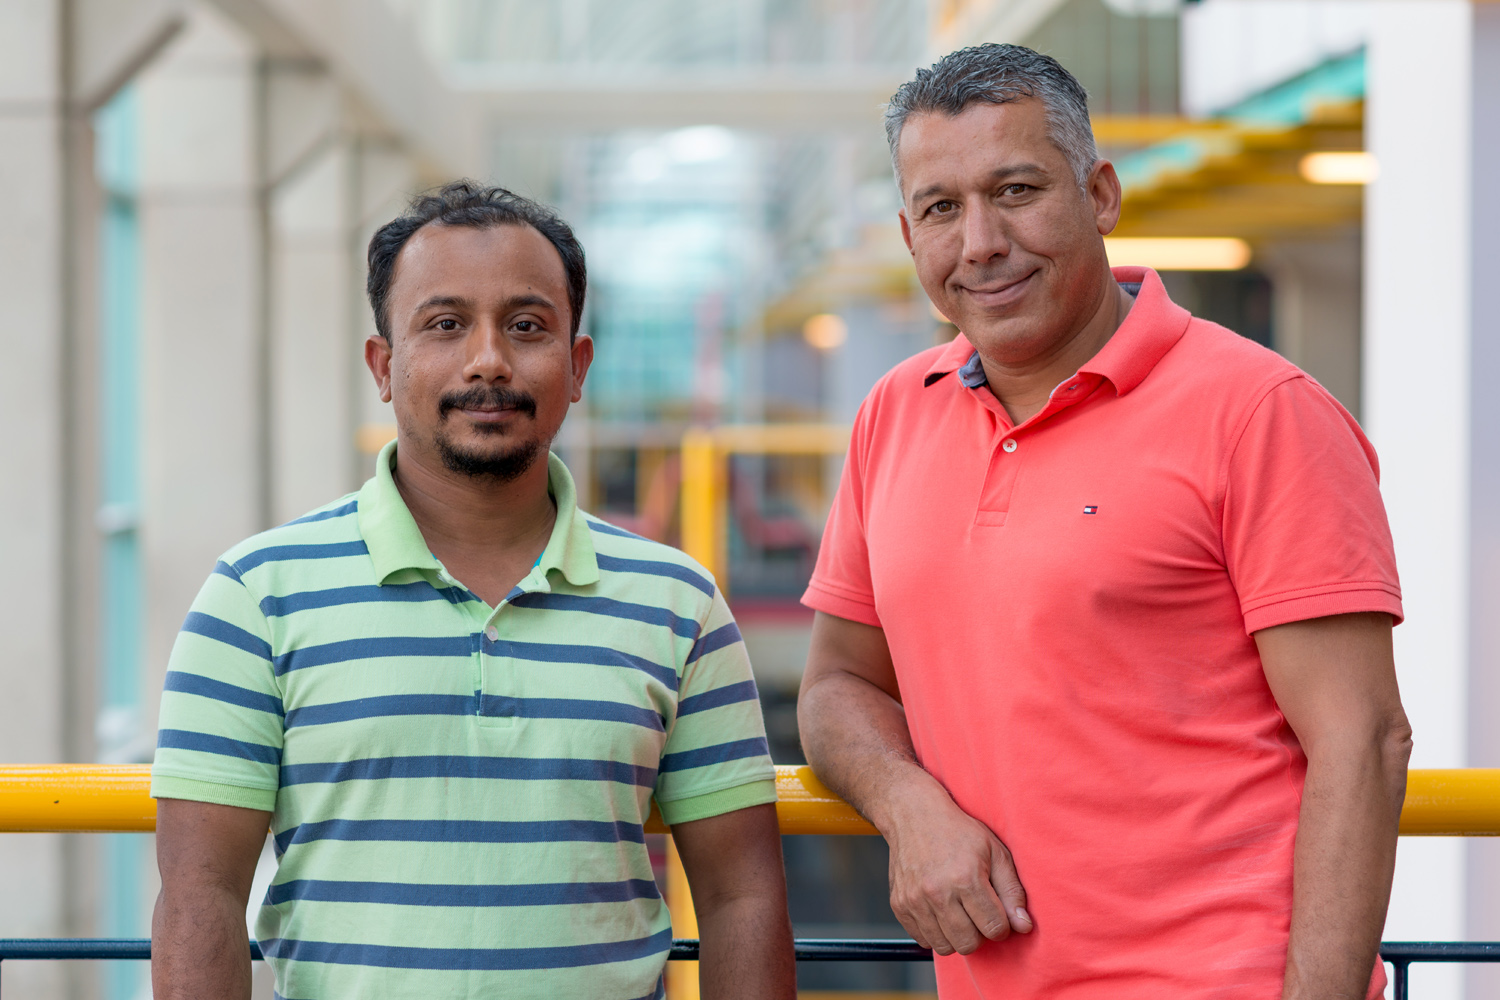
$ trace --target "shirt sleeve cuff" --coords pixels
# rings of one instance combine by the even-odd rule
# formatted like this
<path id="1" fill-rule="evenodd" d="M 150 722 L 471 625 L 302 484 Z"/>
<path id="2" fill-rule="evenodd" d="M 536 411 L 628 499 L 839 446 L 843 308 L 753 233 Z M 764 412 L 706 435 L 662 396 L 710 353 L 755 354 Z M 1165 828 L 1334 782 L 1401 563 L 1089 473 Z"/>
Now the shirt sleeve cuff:
<path id="1" fill-rule="evenodd" d="M 668 826 L 712 817 L 754 806 L 773 803 L 777 800 L 775 780 L 769 779 L 756 781 L 713 792 L 665 803 L 658 803 L 663 819 Z"/>
<path id="2" fill-rule="evenodd" d="M 1399 624 L 1404 616 L 1400 597 L 1381 587 L 1370 587 L 1361 589 L 1291 597 L 1262 604 L 1243 612 L 1247 634 L 1278 625 L 1334 615 L 1367 612 L 1384 612 L 1392 615 L 1395 624 Z"/>
<path id="3" fill-rule="evenodd" d="M 815 581 L 809 585 L 801 600 L 804 605 L 818 611 L 878 628 L 882 627 L 881 622 L 872 603 L 860 600 L 835 592 Z"/>
<path id="4" fill-rule="evenodd" d="M 157 773 L 153 773 L 150 790 L 152 799 L 170 798 L 232 806 L 269 812 L 274 811 L 277 793 L 276 789 L 251 788 Z"/>

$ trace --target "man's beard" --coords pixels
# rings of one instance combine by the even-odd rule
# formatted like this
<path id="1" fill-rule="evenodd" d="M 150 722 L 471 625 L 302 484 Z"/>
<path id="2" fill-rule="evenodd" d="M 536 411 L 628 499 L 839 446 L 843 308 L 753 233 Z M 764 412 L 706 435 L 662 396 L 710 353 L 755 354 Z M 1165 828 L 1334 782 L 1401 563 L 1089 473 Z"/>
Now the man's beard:
<path id="1" fill-rule="evenodd" d="M 445 465 L 450 471 L 476 479 L 486 479 L 498 483 L 512 482 L 527 472 L 545 449 L 546 443 L 536 437 L 526 440 L 498 453 L 466 449 L 454 443 L 444 432 L 441 426 L 435 437 L 435 444 Z M 449 414 L 453 409 L 487 407 L 510 407 L 534 420 L 537 412 L 536 400 L 529 394 L 500 386 L 490 387 L 477 387 L 443 396 L 439 403 L 440 422 L 445 425 Z M 500 425 L 475 424 L 480 434 L 497 435 L 505 431 Z"/>

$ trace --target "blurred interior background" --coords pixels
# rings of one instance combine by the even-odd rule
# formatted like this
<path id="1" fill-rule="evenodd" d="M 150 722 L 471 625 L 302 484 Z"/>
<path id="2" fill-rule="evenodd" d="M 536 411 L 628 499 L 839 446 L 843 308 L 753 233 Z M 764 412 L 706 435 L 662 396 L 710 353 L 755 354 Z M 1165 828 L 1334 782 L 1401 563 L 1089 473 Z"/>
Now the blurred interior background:
<path id="1" fill-rule="evenodd" d="M 0 760 L 147 762 L 166 657 L 187 606 L 220 551 L 358 486 L 393 427 L 361 362 L 360 343 L 374 329 L 363 296 L 365 242 L 415 191 L 464 175 L 554 204 L 579 230 L 592 276 L 585 326 L 598 345 L 586 392 L 556 443 L 594 513 L 703 558 L 728 593 L 753 657 L 776 762 L 801 763 L 794 704 L 812 617 L 800 604 L 858 403 L 894 363 L 956 334 L 923 296 L 902 241 L 879 107 L 918 65 L 982 40 L 1024 43 L 1059 58 L 1089 90 L 1097 139 L 1125 183 L 1125 211 L 1110 258 L 1158 267 L 1176 301 L 1282 353 L 1314 375 L 1365 424 L 1380 451 L 1408 603 L 1397 651 L 1421 766 L 1500 765 L 1493 713 L 1500 705 L 1500 535 L 1486 509 L 1500 478 L 1500 315 L 1488 289 L 1500 262 L 1498 197 L 1484 179 L 1500 147 L 1500 6 L 1458 0 L 26 0 L 0 3 L 0 394 L 5 433 L 0 519 L 3 714 Z M 0 936 L 146 935 L 155 888 L 149 836 L 18 835 L 0 838 Z M 1489 844 L 1404 841 L 1387 939 L 1500 939 L 1500 857 Z M 875 838 L 788 837 L 785 846 L 798 936 L 903 936 L 885 901 L 885 846 Z M 144 963 L 7 964 L 7 996 L 120 1000 L 150 996 Z M 851 998 L 932 994 L 929 965 L 803 964 L 804 995 Z M 1418 997 L 1500 996 L 1484 967 L 1416 968 Z M 997 613 L 1010 582 L 996 567 Z"/>

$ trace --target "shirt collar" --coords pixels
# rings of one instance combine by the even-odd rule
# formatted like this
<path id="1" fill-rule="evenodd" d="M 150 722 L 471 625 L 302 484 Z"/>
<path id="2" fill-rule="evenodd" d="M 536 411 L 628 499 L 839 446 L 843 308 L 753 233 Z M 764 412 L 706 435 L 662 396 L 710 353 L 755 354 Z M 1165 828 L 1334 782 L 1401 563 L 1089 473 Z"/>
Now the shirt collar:
<path id="1" fill-rule="evenodd" d="M 360 533 L 368 547 L 377 578 L 382 582 L 403 569 L 436 570 L 440 568 L 396 486 L 392 472 L 398 443 L 394 439 L 381 450 L 376 461 L 376 474 L 359 490 L 357 512 Z M 535 568 L 522 584 L 523 588 L 550 592 L 549 572 L 557 569 L 572 586 L 584 586 L 599 582 L 599 571 L 591 533 L 585 517 L 578 508 L 575 484 L 565 464 L 554 454 L 548 453 L 549 491 L 557 506 L 557 518 L 548 542 Z"/>
<path id="2" fill-rule="evenodd" d="M 1188 311 L 1172 302 L 1156 272 L 1144 267 L 1116 267 L 1111 270 L 1116 281 L 1123 284 L 1140 284 L 1135 303 L 1126 319 L 1104 347 L 1079 369 L 1080 373 L 1097 374 L 1110 381 L 1118 395 L 1123 396 L 1138 386 L 1182 336 L 1191 317 Z M 924 375 L 925 387 L 956 371 L 965 387 L 976 388 L 987 383 L 978 352 L 961 332 L 937 357 Z"/>

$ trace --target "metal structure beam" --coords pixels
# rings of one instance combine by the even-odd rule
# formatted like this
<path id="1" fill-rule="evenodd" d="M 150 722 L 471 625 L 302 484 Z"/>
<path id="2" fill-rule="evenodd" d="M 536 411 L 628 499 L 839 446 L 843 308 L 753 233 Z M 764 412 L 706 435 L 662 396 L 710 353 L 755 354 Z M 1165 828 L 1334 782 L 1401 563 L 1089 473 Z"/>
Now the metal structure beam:
<path id="1" fill-rule="evenodd" d="M 671 128 L 709 124 L 738 128 L 789 131 L 879 129 L 882 106 L 907 76 L 886 70 L 683 72 L 631 75 L 569 72 L 565 66 L 537 73 L 477 68 L 451 70 L 445 77 L 454 90 L 470 97 L 495 127 L 537 130 L 580 131 L 626 128 Z"/>
<path id="2" fill-rule="evenodd" d="M 408 27 L 386 4 L 351 0 L 209 0 L 218 9 L 253 37 L 272 59 L 315 59 L 324 64 L 392 138 L 399 139 L 432 177 L 477 173 L 479 166 L 479 119 L 468 96 L 450 89 L 436 73 Z"/>

